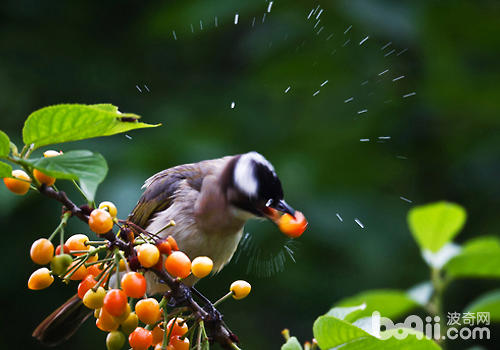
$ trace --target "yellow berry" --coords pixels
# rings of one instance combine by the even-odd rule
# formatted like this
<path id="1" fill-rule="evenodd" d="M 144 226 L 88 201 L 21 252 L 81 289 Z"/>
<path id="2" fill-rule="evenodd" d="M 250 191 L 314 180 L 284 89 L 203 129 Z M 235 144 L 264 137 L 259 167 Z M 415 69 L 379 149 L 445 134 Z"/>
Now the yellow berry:
<path id="1" fill-rule="evenodd" d="M 146 268 L 149 268 L 155 265 L 158 261 L 160 257 L 160 253 L 158 249 L 155 245 L 148 243 L 140 245 L 137 249 L 137 251 L 138 259 L 141 265 Z"/>
<path id="2" fill-rule="evenodd" d="M 251 290 L 251 285 L 247 282 L 242 280 L 238 280 L 234 282 L 233 282 L 230 287 L 230 291 L 233 292 L 233 298 L 238 300 L 244 298 L 249 294 Z"/>
<path id="3" fill-rule="evenodd" d="M 102 287 L 98 287 L 96 291 L 94 293 L 93 289 L 89 289 L 85 294 L 83 298 L 83 304 L 87 307 L 91 309 L 97 309 L 102 308 L 104 302 L 104 298 L 106 294 L 106 290 Z"/>
<path id="4" fill-rule="evenodd" d="M 108 211 L 111 216 L 111 217 L 115 218 L 117 215 L 117 209 L 114 203 L 113 203 L 109 201 L 105 201 L 101 203 L 100 204 L 98 208 L 104 210 Z"/>
<path id="5" fill-rule="evenodd" d="M 213 261 L 209 257 L 203 256 L 199 256 L 201 257 L 196 257 L 192 262 L 191 266 L 191 270 L 194 276 L 199 277 L 197 278 L 202 278 L 208 275 L 212 271 L 213 265 Z"/>
<path id="6" fill-rule="evenodd" d="M 30 187 L 31 179 L 25 171 L 21 170 L 12 170 L 12 178 L 5 178 L 3 179 L 6 186 L 10 191 L 16 194 L 23 195 L 27 193 Z"/>
<path id="7" fill-rule="evenodd" d="M 32 290 L 39 290 L 44 289 L 50 286 L 54 280 L 53 276 L 51 275 L 49 270 L 46 268 L 40 268 L 33 272 L 29 279 L 28 284 L 28 288 Z"/>
<path id="8" fill-rule="evenodd" d="M 30 254 L 32 261 L 40 265 L 44 265 L 49 263 L 52 259 L 54 254 L 54 246 L 49 240 L 44 238 L 40 238 L 33 243 L 30 250 Z"/>

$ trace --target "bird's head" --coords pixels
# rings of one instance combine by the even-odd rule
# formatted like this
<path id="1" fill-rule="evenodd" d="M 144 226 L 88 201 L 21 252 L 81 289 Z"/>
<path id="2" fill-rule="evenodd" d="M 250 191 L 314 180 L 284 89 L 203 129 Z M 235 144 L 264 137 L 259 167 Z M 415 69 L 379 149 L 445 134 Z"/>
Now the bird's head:
<path id="1" fill-rule="evenodd" d="M 268 161 L 260 154 L 256 152 L 251 152 L 236 156 L 230 167 L 231 170 L 227 187 L 227 195 L 229 203 L 235 210 L 238 216 L 247 218 L 254 217 L 266 217 L 276 223 L 279 217 L 279 212 L 295 216 L 295 210 L 285 202 L 281 182 L 276 173 L 272 164 Z"/>

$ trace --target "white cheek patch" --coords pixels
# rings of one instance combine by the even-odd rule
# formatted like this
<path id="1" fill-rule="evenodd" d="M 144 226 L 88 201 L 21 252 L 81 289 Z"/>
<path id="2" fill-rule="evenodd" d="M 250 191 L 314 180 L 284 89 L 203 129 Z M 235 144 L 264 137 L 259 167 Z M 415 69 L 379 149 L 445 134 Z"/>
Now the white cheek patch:
<path id="1" fill-rule="evenodd" d="M 259 163 L 264 165 L 270 169 L 274 174 L 274 168 L 263 156 L 256 152 L 250 152 L 241 156 L 236 165 L 234 172 L 234 180 L 236 187 L 246 194 L 250 197 L 256 197 L 258 189 L 258 181 L 255 177 L 254 172 L 254 163 Z"/>

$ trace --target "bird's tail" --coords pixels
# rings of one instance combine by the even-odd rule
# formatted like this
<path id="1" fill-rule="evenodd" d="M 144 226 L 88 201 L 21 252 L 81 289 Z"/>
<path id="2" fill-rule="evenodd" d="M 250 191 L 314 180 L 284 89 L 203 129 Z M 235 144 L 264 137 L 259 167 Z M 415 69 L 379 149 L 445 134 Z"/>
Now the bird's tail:
<path id="1" fill-rule="evenodd" d="M 92 313 L 92 311 L 84 306 L 82 300 L 76 295 L 74 295 L 45 319 L 33 332 L 32 336 L 39 340 L 43 345 L 50 346 L 55 346 L 62 343 L 70 338 L 77 330 L 80 326 Z"/>

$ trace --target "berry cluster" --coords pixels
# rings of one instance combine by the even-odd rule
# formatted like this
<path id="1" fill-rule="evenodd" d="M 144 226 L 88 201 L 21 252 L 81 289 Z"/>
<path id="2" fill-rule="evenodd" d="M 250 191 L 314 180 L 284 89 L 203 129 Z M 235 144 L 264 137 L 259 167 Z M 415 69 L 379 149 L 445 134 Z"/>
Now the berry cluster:
<path id="1" fill-rule="evenodd" d="M 128 336 L 129 346 L 135 350 L 144 350 L 153 346 L 157 350 L 163 349 L 174 350 L 188 350 L 197 328 L 199 340 L 203 335 L 208 342 L 202 319 L 191 311 L 174 307 L 168 310 L 167 304 L 170 299 L 168 292 L 160 301 L 147 295 L 148 282 L 144 274 L 148 271 L 167 273 L 177 284 L 192 274 L 197 278 L 207 277 L 212 272 L 213 262 L 209 257 L 203 256 L 196 257 L 193 261 L 181 250 L 173 237 L 161 238 L 157 235 L 149 233 L 132 223 L 116 219 L 117 209 L 112 202 L 104 202 L 90 212 L 88 223 L 91 230 L 106 239 L 92 242 L 85 234 L 77 234 L 70 236 L 64 243 L 64 227 L 72 213 L 67 212 L 63 215 L 61 223 L 49 238 L 41 238 L 32 243 L 30 253 L 31 259 L 37 264 L 50 266 L 40 268 L 31 275 L 28 282 L 28 289 L 37 290 L 49 287 L 54 281 L 54 276 L 58 277 L 68 284 L 70 280 L 80 281 L 77 288 L 77 294 L 85 306 L 94 311 L 97 328 L 108 333 L 105 344 L 109 350 L 121 349 L 125 344 Z M 242 299 L 250 293 L 251 287 L 247 281 L 235 281 L 230 287 L 229 292 L 212 306 L 214 306 L 231 296 L 235 299 Z M 55 248 L 51 241 L 59 234 L 61 244 Z M 111 232 L 115 224 L 119 229 L 117 236 Z M 170 226 L 176 225 L 172 220 Z"/>

